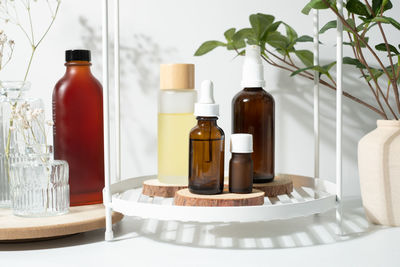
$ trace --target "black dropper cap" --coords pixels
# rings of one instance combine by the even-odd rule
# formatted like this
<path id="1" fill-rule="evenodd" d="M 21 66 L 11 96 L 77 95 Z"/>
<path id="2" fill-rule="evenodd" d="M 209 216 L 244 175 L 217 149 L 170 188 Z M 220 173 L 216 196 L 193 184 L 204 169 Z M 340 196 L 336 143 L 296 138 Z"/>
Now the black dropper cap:
<path id="1" fill-rule="evenodd" d="M 73 61 L 91 61 L 91 55 L 90 50 L 66 50 L 65 54 L 65 58 L 66 62 Z"/>

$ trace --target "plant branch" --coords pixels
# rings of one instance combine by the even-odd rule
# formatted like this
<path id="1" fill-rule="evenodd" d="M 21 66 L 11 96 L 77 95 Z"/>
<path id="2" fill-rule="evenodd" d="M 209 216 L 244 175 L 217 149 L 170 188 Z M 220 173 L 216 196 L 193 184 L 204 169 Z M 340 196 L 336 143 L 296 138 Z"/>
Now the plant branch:
<path id="1" fill-rule="evenodd" d="M 295 65 L 294 64 L 293 62 L 289 62 L 285 60 L 286 59 L 280 57 L 271 51 L 267 49 L 265 49 L 265 51 L 282 62 L 296 69 L 296 70 L 301 69 Z M 313 77 L 313 74 L 307 71 L 305 71 L 303 72 Z"/>
<path id="2" fill-rule="evenodd" d="M 391 80 L 392 80 L 387 70 L 375 52 L 369 45 L 367 41 L 363 37 L 358 34 L 356 30 L 352 28 L 352 26 L 348 24 L 346 20 L 336 9 L 331 6 L 327 0 L 322 0 L 325 4 L 329 6 L 329 7 L 336 15 L 339 18 L 343 25 L 347 27 L 357 38 L 357 39 L 361 41 L 371 53 L 375 58 L 378 63 L 390 81 Z M 396 102 L 398 106 L 399 111 L 400 113 L 400 105 L 399 94 L 398 89 L 396 81 L 394 84 L 393 82 L 393 86 Z"/>
<path id="3" fill-rule="evenodd" d="M 380 100 L 379 101 L 379 96 L 375 91 L 371 83 L 367 79 L 364 71 L 362 68 L 358 68 L 362 75 L 364 79 L 368 85 L 378 104 L 381 110 L 384 115 L 382 116 L 386 119 L 388 119 L 387 115 L 384 108 L 383 107 Z M 363 61 L 361 58 L 362 55 L 359 54 L 362 52 L 357 52 L 357 50 L 361 50 L 361 47 L 360 47 L 358 42 L 354 40 L 355 45 L 356 44 L 357 49 L 354 48 L 354 46 L 351 46 L 353 51 L 354 56 L 361 62 Z M 353 40 L 350 33 L 348 32 L 347 32 L 349 38 L 350 44 L 351 42 L 352 44 Z M 369 74 L 372 75 L 372 73 Z"/>
<path id="4" fill-rule="evenodd" d="M 29 3 L 28 1 L 27 8 L 26 6 L 27 10 L 29 21 L 31 33 L 31 37 L 33 45 L 35 43 L 34 36 L 33 25 L 31 13 L 31 8 Z"/>
<path id="5" fill-rule="evenodd" d="M 365 66 L 374 82 L 376 89 L 377 92 L 374 94 L 378 103 L 381 107 L 383 109 L 379 99 L 379 93 L 381 94 L 386 104 L 393 115 L 395 119 L 398 119 L 395 112 L 393 110 L 388 100 L 383 93 L 376 78 L 373 74 L 372 70 L 371 69 L 367 63 L 363 54 L 359 40 L 356 38 L 354 38 L 354 42 L 356 45 L 357 50 L 359 55 L 359 59 L 361 63 Z M 360 69 L 360 70 L 363 75 L 364 79 L 366 79 L 366 75 L 362 69 Z M 385 112 L 383 111 L 385 114 L 385 119 L 389 119 L 388 118 Z M 369 87 L 373 90 L 371 85 L 371 87 Z M 353 14 L 353 18 L 354 20 L 354 16 Z"/>
<path id="6" fill-rule="evenodd" d="M 348 98 L 360 104 L 377 113 L 381 116 L 384 117 L 385 115 L 386 114 L 375 107 L 371 105 L 352 95 L 345 91 L 343 91 L 343 95 Z M 336 91 L 336 87 L 321 79 L 319 79 L 320 84 L 321 84 L 335 91 Z M 270 64 L 274 66 L 288 71 L 292 72 L 295 70 L 293 70 L 281 65 L 279 65 L 273 62 L 273 64 L 267 61 Z M 306 78 L 310 80 L 313 80 L 314 78 L 313 76 L 309 76 L 302 73 L 297 74 L 299 75 Z M 267 59 L 263 56 L 262 56 L 265 61 Z"/>
<path id="7" fill-rule="evenodd" d="M 54 22 L 56 17 L 59 10 L 60 4 L 61 2 L 58 0 L 57 0 L 57 4 L 54 15 L 52 15 L 52 19 L 48 27 L 43 35 L 40 39 L 35 46 L 37 47 L 43 40 L 49 31 L 52 26 Z"/>

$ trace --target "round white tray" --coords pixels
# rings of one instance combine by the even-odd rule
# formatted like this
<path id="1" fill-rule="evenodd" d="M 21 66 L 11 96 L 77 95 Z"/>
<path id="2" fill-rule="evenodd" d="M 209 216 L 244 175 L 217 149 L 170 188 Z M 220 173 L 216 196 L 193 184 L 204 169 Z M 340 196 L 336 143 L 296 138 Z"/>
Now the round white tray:
<path id="1" fill-rule="evenodd" d="M 202 222 L 240 222 L 263 221 L 282 219 L 287 219 L 295 217 L 306 216 L 324 212 L 335 207 L 336 203 L 335 184 L 325 180 L 302 176 L 286 174 L 278 174 L 289 177 L 293 182 L 294 187 L 292 193 L 275 197 L 265 197 L 265 203 L 261 206 L 229 207 L 200 207 L 178 206 L 173 205 L 173 198 L 149 197 L 141 194 L 143 181 L 156 178 L 156 176 L 145 176 L 127 179 L 111 185 L 112 200 L 111 205 L 113 210 L 128 216 L 135 216 L 143 218 L 152 218 L 162 220 L 191 221 Z"/>

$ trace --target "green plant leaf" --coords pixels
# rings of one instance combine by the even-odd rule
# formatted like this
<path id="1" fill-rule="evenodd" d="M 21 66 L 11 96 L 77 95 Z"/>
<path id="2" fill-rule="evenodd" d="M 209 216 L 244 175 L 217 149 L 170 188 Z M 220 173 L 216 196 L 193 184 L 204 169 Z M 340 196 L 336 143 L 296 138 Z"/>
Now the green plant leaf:
<path id="1" fill-rule="evenodd" d="M 365 67 L 358 59 L 347 57 L 343 57 L 343 64 L 352 65 L 357 67 L 358 68 L 365 69 Z"/>
<path id="2" fill-rule="evenodd" d="M 316 65 L 312 66 L 311 66 L 297 70 L 293 72 L 292 72 L 290 76 L 294 76 L 302 72 L 309 70 L 313 70 L 319 72 L 319 76 L 324 75 L 322 74 L 329 76 L 327 77 L 331 77 L 328 70 L 326 68 Z M 331 65 L 332 63 L 328 64 Z M 332 62 L 335 63 L 337 62 Z"/>
<path id="3" fill-rule="evenodd" d="M 295 40 L 296 44 L 298 42 L 313 42 L 313 37 L 312 37 L 308 35 L 303 35 L 299 37 Z"/>
<path id="4" fill-rule="evenodd" d="M 307 50 L 296 50 L 294 52 L 298 58 L 302 61 L 304 65 L 308 67 L 313 65 L 313 53 L 311 51 Z"/>
<path id="5" fill-rule="evenodd" d="M 386 24 L 390 24 L 392 25 L 399 30 L 400 30 L 400 23 L 398 22 L 394 19 L 389 17 L 382 16 L 380 17 L 376 17 L 372 19 L 372 21 L 377 22 L 381 22 Z"/>
<path id="6" fill-rule="evenodd" d="M 224 35 L 226 39 L 228 42 L 232 41 L 232 38 L 236 31 L 236 29 L 235 28 L 232 28 L 228 29 L 228 30 L 224 32 Z"/>
<path id="7" fill-rule="evenodd" d="M 327 9 L 330 7 L 322 0 L 311 0 L 302 10 L 301 12 L 304 14 L 308 15 L 312 8 L 313 9 Z M 327 1 L 332 5 L 332 1 L 330 0 Z"/>
<path id="8" fill-rule="evenodd" d="M 228 42 L 227 47 L 228 50 L 237 50 L 241 48 L 243 48 L 246 46 L 246 42 L 243 39 L 241 40 Z"/>
<path id="9" fill-rule="evenodd" d="M 297 39 L 298 36 L 296 32 L 292 27 L 285 23 L 284 23 L 286 30 L 286 34 L 290 44 L 294 44 L 296 39 Z"/>
<path id="10" fill-rule="evenodd" d="M 201 56 L 211 51 L 217 47 L 222 46 L 226 46 L 226 44 L 222 42 L 213 40 L 211 41 L 207 41 L 202 44 L 197 50 L 194 55 L 195 56 Z"/>
<path id="11" fill-rule="evenodd" d="M 348 0 L 346 4 L 346 9 L 350 12 L 358 15 L 365 16 L 367 17 L 371 15 L 368 11 L 367 6 L 362 3 L 358 0 Z"/>
<path id="12" fill-rule="evenodd" d="M 266 41 L 268 44 L 275 48 L 286 50 L 287 47 L 289 43 L 287 38 L 280 33 L 276 31 L 268 34 L 268 37 Z"/>
<path id="13" fill-rule="evenodd" d="M 261 37 L 260 40 L 261 41 L 265 42 L 268 38 L 268 34 L 274 32 L 276 32 L 278 27 L 279 27 L 282 22 L 283 21 L 276 21 L 265 28 L 264 32 L 263 32 Z"/>
<path id="14" fill-rule="evenodd" d="M 303 68 L 297 70 L 293 72 L 292 72 L 290 76 L 294 76 L 302 72 L 313 69 L 317 67 L 320 67 L 318 66 L 311 66 Z"/>
<path id="15" fill-rule="evenodd" d="M 337 27 L 337 20 L 333 20 L 328 22 L 320 29 L 319 33 L 322 34 L 326 32 L 327 30 L 332 29 L 336 29 Z M 350 18 L 349 18 L 345 20 L 354 30 L 356 28 L 354 20 Z M 350 31 L 348 27 L 344 26 L 343 25 L 344 30 L 349 31 Z M 357 31 L 359 31 L 358 28 Z"/>
<path id="16" fill-rule="evenodd" d="M 391 2 L 390 1 L 376 0 L 372 0 L 372 9 L 375 15 L 376 16 L 380 14 L 382 9 L 382 5 L 385 4 L 383 11 L 385 11 L 391 9 L 393 6 Z"/>
<path id="17" fill-rule="evenodd" d="M 275 18 L 273 17 L 275 16 L 264 14 L 259 13 L 257 14 L 252 14 L 249 19 L 255 36 L 257 40 L 261 40 L 263 35 L 264 35 L 265 30 L 272 24 Z"/>
<path id="18" fill-rule="evenodd" d="M 322 34 L 328 30 L 334 28 L 338 27 L 337 26 L 337 20 L 333 20 L 328 22 L 320 29 L 319 33 Z"/>
<path id="19" fill-rule="evenodd" d="M 333 62 L 332 62 L 321 67 L 325 70 L 328 71 L 335 65 L 336 65 L 336 61 L 335 61 Z"/>
<path id="20" fill-rule="evenodd" d="M 245 28 L 238 31 L 233 35 L 232 40 L 234 42 L 239 42 L 241 40 L 245 40 L 245 39 L 249 40 L 253 40 L 255 39 L 255 35 L 254 34 L 253 29 L 249 28 Z"/>
<path id="21" fill-rule="evenodd" d="M 376 44 L 375 49 L 377 49 L 379 51 L 383 51 L 387 52 L 386 46 L 385 43 L 381 43 L 377 45 Z M 393 46 L 394 45 L 388 44 L 390 52 L 395 53 L 393 54 L 398 55 L 400 54 L 399 51 Z"/>

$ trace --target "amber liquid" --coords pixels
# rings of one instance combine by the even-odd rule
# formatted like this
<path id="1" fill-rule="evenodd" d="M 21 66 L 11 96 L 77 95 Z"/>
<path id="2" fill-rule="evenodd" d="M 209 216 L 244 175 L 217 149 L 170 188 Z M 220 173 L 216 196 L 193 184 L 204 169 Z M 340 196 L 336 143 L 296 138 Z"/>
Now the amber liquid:
<path id="1" fill-rule="evenodd" d="M 74 61 L 66 63 L 67 69 L 65 75 L 56 85 L 53 92 L 54 150 L 54 155 L 55 159 L 67 160 L 69 167 L 70 202 L 71 206 L 102 203 L 102 190 L 104 187 L 104 157 L 103 124 L 102 87 L 98 80 L 90 73 L 90 63 L 85 61 Z"/>
<path id="2" fill-rule="evenodd" d="M 211 118 L 198 118 L 198 125 L 192 129 L 190 133 L 189 152 L 189 183 L 188 187 L 190 192 L 198 194 L 217 194 L 222 193 L 224 184 L 224 133 L 222 129 L 217 126 L 216 122 L 217 118 L 213 117 Z"/>
<path id="3" fill-rule="evenodd" d="M 253 179 L 253 183 L 264 183 L 273 181 L 274 177 L 274 144 L 275 140 L 274 125 L 274 100 L 271 95 L 261 88 L 245 88 L 234 97 L 232 101 L 232 133 L 248 133 L 253 135 L 253 152 L 252 156 L 254 168 Z"/>

